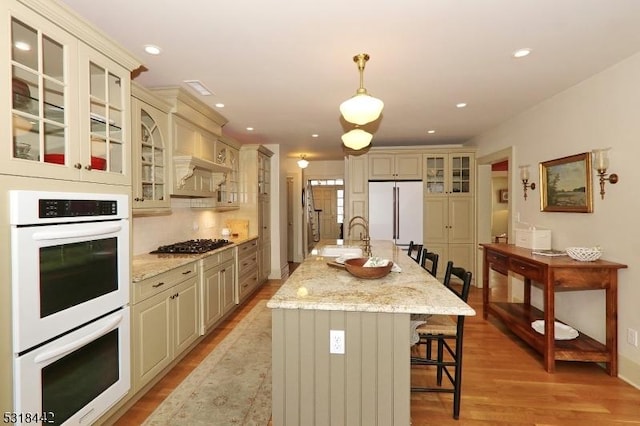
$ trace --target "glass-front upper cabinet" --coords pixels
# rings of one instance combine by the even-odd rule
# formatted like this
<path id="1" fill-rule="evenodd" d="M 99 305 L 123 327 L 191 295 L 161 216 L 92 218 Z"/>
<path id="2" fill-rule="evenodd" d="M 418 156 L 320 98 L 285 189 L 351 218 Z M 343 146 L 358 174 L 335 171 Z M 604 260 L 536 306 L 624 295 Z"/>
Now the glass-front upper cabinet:
<path id="1" fill-rule="evenodd" d="M 131 183 L 131 173 L 129 163 L 131 148 L 128 135 L 130 134 L 130 87 L 129 72 L 119 65 L 82 43 L 79 47 L 80 68 L 79 79 L 80 84 L 81 128 L 81 145 L 79 165 L 88 172 L 89 180 L 99 179 L 111 183 Z"/>
<path id="2" fill-rule="evenodd" d="M 429 154 L 424 154 L 424 185 L 425 195 L 429 196 L 446 195 L 467 195 L 473 193 L 474 158 L 474 154 L 470 153 L 431 153 Z"/>
<path id="3" fill-rule="evenodd" d="M 144 211 L 170 209 L 170 199 L 168 193 L 168 169 L 167 165 L 168 151 L 168 123 L 169 105 L 156 98 L 145 89 L 140 86 L 132 86 L 132 133 L 133 147 L 132 151 L 133 159 L 133 205 L 134 213 Z"/>
<path id="4" fill-rule="evenodd" d="M 11 17 L 11 75 L 12 81 L 11 114 L 12 121 L 11 132 L 12 149 L 10 155 L 12 161 L 8 170 L 24 173 L 31 169 L 34 163 L 60 164 L 65 162 L 65 153 L 69 151 L 70 135 L 69 127 L 70 97 L 70 76 L 64 62 L 76 48 L 76 41 L 54 26 L 39 29 L 19 18 Z M 78 175 L 76 170 L 72 175 Z"/>
<path id="5" fill-rule="evenodd" d="M 1 39 L 10 57 L 4 56 L 2 62 L 11 77 L 11 96 L 2 85 L 0 94 L 11 100 L 0 109 L 2 117 L 11 118 L 11 127 L 0 129 L 2 144 L 7 143 L 7 149 L 0 152 L 0 170 L 7 174 L 127 185 L 131 184 L 130 160 L 130 69 L 140 65 L 123 50 L 81 25 L 73 26 L 78 17 L 69 15 L 67 10 L 52 3 L 45 18 L 20 2 L 9 0 L 1 2 L 0 12 L 9 16 L 8 25 L 0 27 Z M 88 46 L 99 42 L 105 55 Z M 67 32 L 59 23 L 69 23 L 72 30 Z M 126 68 L 110 58 L 123 61 Z"/>

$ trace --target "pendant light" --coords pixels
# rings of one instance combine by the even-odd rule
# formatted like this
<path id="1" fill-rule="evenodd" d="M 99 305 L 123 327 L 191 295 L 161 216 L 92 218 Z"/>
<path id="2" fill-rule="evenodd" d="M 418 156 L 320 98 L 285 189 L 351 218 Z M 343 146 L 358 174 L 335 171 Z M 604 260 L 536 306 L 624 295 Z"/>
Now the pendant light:
<path id="1" fill-rule="evenodd" d="M 373 135 L 363 130 L 356 128 L 342 135 L 341 139 L 346 147 L 355 150 L 359 150 L 368 146 L 371 142 Z"/>
<path id="2" fill-rule="evenodd" d="M 305 159 L 305 155 L 301 155 L 300 160 L 297 161 L 297 165 L 302 169 L 304 169 L 309 165 L 309 161 L 308 161 Z"/>
<path id="3" fill-rule="evenodd" d="M 363 84 L 363 77 L 365 65 L 369 58 L 369 54 L 363 53 L 353 57 L 354 62 L 357 64 L 360 75 L 360 86 L 356 93 L 356 95 L 345 101 L 340 106 L 340 111 L 345 120 L 356 125 L 364 125 L 377 119 L 380 115 L 384 106 L 381 100 L 369 95 Z"/>

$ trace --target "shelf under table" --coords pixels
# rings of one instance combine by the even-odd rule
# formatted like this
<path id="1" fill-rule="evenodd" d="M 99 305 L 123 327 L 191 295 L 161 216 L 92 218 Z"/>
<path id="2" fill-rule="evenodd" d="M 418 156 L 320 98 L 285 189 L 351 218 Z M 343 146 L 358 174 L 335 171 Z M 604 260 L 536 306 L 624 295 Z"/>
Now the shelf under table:
<path id="1" fill-rule="evenodd" d="M 487 311 L 502 321 L 505 326 L 540 353 L 544 353 L 545 343 L 545 336 L 535 331 L 531 326 L 532 321 L 544 320 L 544 312 L 532 306 L 521 303 L 493 302 L 487 305 Z M 565 361 L 611 362 L 611 355 L 605 345 L 579 331 L 579 336 L 573 340 L 554 340 L 554 360 Z"/>

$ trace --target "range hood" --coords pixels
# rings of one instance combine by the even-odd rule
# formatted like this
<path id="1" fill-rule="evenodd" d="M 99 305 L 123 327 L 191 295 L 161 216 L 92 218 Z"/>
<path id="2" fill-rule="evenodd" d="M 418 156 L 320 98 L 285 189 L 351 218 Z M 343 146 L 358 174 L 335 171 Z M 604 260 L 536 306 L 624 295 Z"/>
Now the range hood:
<path id="1" fill-rule="evenodd" d="M 198 197 L 210 197 L 215 194 L 219 185 L 225 182 L 227 174 L 232 171 L 230 167 L 190 155 L 173 156 L 174 178 L 174 193 L 177 195 L 182 195 Z"/>

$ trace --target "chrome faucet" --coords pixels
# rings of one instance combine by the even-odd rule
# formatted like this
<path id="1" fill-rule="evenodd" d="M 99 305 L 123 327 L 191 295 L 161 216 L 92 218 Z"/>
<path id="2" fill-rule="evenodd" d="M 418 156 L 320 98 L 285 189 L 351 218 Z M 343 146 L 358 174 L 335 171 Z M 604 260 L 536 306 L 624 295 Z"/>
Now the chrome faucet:
<path id="1" fill-rule="evenodd" d="M 365 253 L 370 258 L 372 255 L 370 243 L 369 226 L 367 219 L 362 216 L 357 215 L 351 218 L 348 225 L 348 236 L 351 237 L 351 230 L 355 227 L 359 225 L 364 229 L 364 235 L 361 234 L 361 239 L 363 242 L 363 246 Z M 362 221 L 354 223 L 355 219 L 359 219 Z"/>

